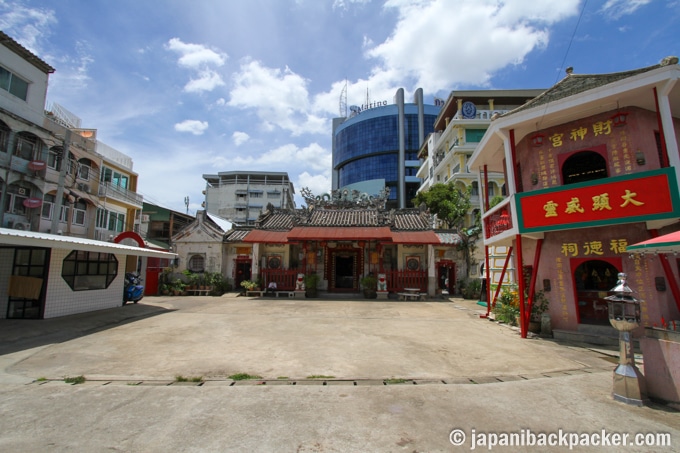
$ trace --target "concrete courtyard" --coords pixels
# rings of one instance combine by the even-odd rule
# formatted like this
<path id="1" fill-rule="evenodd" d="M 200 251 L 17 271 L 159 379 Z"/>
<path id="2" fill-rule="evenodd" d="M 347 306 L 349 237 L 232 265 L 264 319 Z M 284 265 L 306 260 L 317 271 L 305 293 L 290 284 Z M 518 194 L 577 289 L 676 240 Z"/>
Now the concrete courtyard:
<path id="1" fill-rule="evenodd" d="M 299 300 L 227 297 L 161 297 L 144 299 L 142 303 L 93 313 L 38 321 L 2 320 L 0 343 L 0 451 L 284 451 L 299 452 L 396 451 L 421 452 L 484 449 L 503 433 L 531 434 L 555 432 L 555 440 L 579 440 L 588 443 L 604 432 L 627 434 L 627 445 L 572 445 L 572 451 L 680 451 L 680 413 L 665 405 L 633 407 L 612 400 L 611 391 L 616 352 L 540 339 L 520 339 L 517 330 L 478 317 L 485 310 L 473 302 L 459 299 L 413 302 L 350 300 Z M 493 451 L 569 451 L 569 446 L 493 446 Z M 64 377 L 85 376 L 85 384 L 66 385 Z M 241 373 L 260 377 L 235 382 L 230 376 Z M 559 430 L 584 437 L 558 438 Z M 202 382 L 177 382 L 177 378 L 200 378 Z M 635 434 L 647 435 L 642 442 L 635 442 Z M 657 445 L 668 437 L 672 445 Z"/>

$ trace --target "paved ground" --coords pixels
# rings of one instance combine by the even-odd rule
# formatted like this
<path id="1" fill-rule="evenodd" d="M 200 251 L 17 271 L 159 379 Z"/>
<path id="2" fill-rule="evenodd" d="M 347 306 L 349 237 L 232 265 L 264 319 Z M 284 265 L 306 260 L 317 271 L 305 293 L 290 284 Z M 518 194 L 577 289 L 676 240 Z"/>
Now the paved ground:
<path id="1" fill-rule="evenodd" d="M 614 352 L 558 343 L 544 339 L 520 339 L 516 330 L 479 318 L 480 307 L 471 301 L 387 302 L 356 300 L 279 300 L 229 297 L 146 298 L 140 304 L 71 317 L 37 321 L 0 320 L 0 451 L 178 451 L 407 452 L 456 451 L 449 438 L 454 428 L 468 436 L 457 449 L 487 449 L 479 442 L 505 432 L 523 434 L 527 442 L 536 434 L 575 433 L 620 433 L 669 434 L 673 446 L 613 446 L 598 447 L 576 446 L 573 451 L 680 451 L 680 414 L 667 406 L 633 407 L 611 400 Z M 495 451 L 546 451 L 560 448 L 494 446 Z M 66 385 L 63 378 L 83 375 L 87 381 L 81 385 Z M 240 372 L 261 377 L 237 382 L 228 377 Z M 202 383 L 176 383 L 176 377 L 202 377 Z"/>

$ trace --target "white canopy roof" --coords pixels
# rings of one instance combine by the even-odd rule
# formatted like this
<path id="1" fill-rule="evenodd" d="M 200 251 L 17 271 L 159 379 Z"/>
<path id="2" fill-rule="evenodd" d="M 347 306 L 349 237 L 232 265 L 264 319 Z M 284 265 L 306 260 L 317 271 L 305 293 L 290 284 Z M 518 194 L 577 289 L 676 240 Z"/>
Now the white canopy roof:
<path id="1" fill-rule="evenodd" d="M 177 254 L 127 245 L 76 237 L 57 235 L 28 231 L 0 228 L 0 245 L 39 247 L 58 249 L 77 250 L 119 254 L 174 259 Z"/>

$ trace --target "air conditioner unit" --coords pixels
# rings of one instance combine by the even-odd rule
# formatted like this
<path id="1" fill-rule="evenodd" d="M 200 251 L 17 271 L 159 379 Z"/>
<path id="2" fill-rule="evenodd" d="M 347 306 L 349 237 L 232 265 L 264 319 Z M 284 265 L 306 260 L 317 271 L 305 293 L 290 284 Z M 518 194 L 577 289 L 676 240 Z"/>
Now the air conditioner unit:
<path id="1" fill-rule="evenodd" d="M 79 183 L 77 184 L 78 190 L 79 190 L 86 193 L 90 193 L 90 186 L 87 184 L 83 183 Z"/>
<path id="2" fill-rule="evenodd" d="M 30 222 L 15 222 L 13 226 L 14 229 L 19 230 L 25 230 L 27 231 L 31 229 L 31 225 Z"/>
<path id="3" fill-rule="evenodd" d="M 141 222 L 144 223 L 148 223 L 150 220 L 150 216 L 148 215 L 142 215 L 141 218 Z"/>

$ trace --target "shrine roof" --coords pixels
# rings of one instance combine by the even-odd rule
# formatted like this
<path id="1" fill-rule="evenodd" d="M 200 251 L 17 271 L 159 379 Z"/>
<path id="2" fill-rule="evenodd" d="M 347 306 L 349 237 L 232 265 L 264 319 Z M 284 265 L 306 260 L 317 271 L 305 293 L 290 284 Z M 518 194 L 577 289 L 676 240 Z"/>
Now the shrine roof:
<path id="1" fill-rule="evenodd" d="M 570 73 L 552 87 L 541 94 L 515 109 L 505 113 L 500 116 L 506 116 L 535 107 L 548 104 L 574 95 L 594 89 L 659 68 L 663 63 L 655 65 L 622 72 L 603 74 L 578 74 Z"/>

